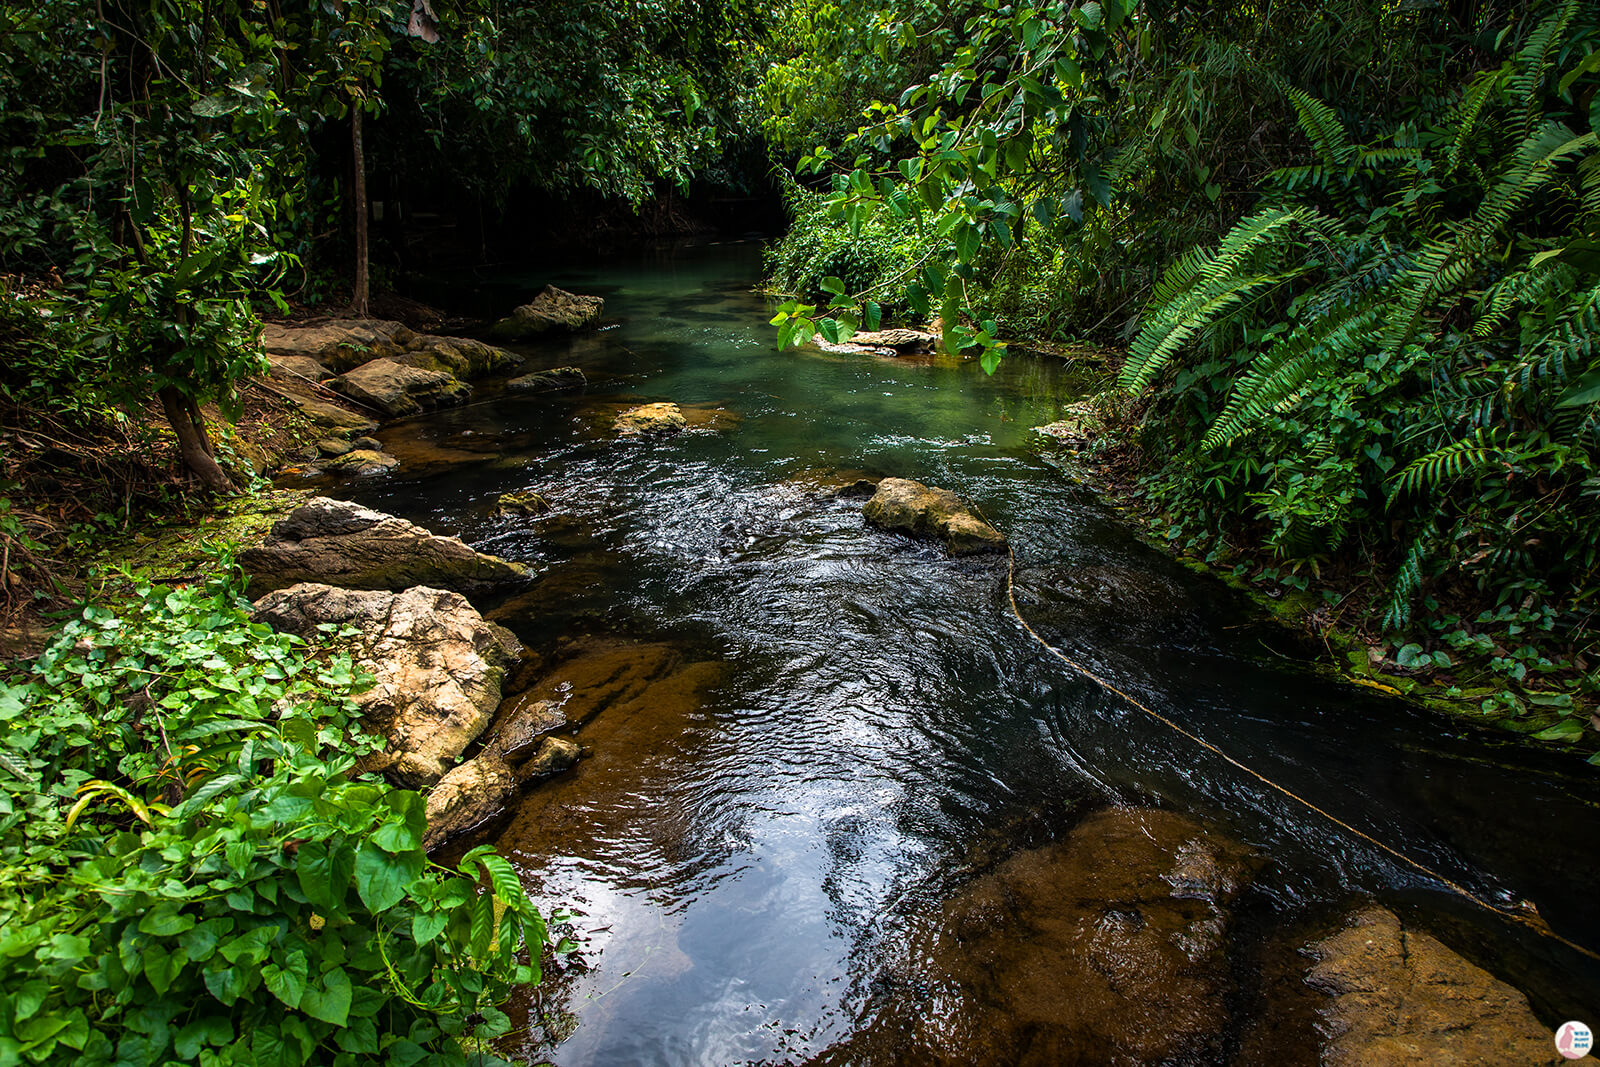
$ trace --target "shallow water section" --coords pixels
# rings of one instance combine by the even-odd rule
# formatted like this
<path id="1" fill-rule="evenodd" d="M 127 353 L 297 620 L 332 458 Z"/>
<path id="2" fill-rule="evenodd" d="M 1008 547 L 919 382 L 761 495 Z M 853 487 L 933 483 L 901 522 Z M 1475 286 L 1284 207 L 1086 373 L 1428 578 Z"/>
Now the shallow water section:
<path id="1" fill-rule="evenodd" d="M 1193 575 L 1143 544 L 1038 454 L 1031 432 L 1086 386 L 1059 365 L 1011 358 L 992 379 L 971 362 L 776 352 L 754 245 L 683 250 L 549 276 L 499 276 L 486 283 L 507 307 L 545 281 L 607 298 L 605 330 L 527 348 L 530 369 L 577 363 L 590 377 L 586 392 L 528 397 L 480 387 L 473 405 L 385 429 L 385 446 L 404 461 L 398 474 L 347 486 L 355 497 L 536 568 L 533 587 L 487 609 L 543 656 L 542 695 L 562 702 L 587 755 L 573 771 L 535 788 L 492 835 L 545 905 L 567 907 L 580 950 L 518 1011 L 517 1053 L 559 1065 L 1025 1061 L 1030 1048 L 1086 1062 L 1313 1062 L 1310 1025 L 1275 1036 L 1258 1024 L 1285 1013 L 1262 978 L 1261 954 L 1335 921 L 1356 897 L 1378 897 L 1527 992 L 1547 1024 L 1600 1008 L 1600 972 L 1582 957 L 1493 917 L 1146 717 L 1048 658 L 1007 613 L 1004 557 L 951 560 L 940 549 L 865 527 L 858 499 L 834 491 L 861 475 L 910 477 L 957 491 L 1012 538 L 1018 600 L 1041 635 L 1196 734 L 1362 830 L 1497 902 L 1527 901 L 1567 937 L 1600 945 L 1591 876 L 1600 847 L 1600 793 L 1591 767 L 1528 750 L 1316 677 L 1297 644 L 1222 584 Z M 1184 820 L 1174 839 L 1215 847 L 1240 869 L 1213 972 L 1172 971 L 1211 990 L 1198 1037 L 1173 1049 L 1087 1028 L 1037 1037 L 1038 1015 L 1082 999 L 1020 992 L 1016 978 L 950 984 L 982 953 L 984 973 L 1047 966 L 1049 953 L 1005 950 L 1004 938 L 1029 939 L 1084 863 L 1133 863 L 1071 836 L 1111 806 L 1155 807 Z M 619 407 L 664 399 L 684 405 L 695 426 L 669 439 L 616 439 L 608 423 Z M 1106 1001 L 1128 1035 L 1168 1026 L 1174 1009 L 1158 996 L 1144 1005 Z M 544 495 L 556 513 L 541 520 L 495 517 L 497 495 L 527 488 Z"/>

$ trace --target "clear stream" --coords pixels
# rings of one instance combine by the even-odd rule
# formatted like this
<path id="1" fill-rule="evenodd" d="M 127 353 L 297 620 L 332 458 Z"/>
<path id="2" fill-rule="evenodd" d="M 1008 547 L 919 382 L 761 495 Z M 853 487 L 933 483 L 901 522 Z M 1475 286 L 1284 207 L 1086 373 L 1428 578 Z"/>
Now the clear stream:
<path id="1" fill-rule="evenodd" d="M 754 244 L 691 249 L 480 282 L 482 303 L 508 307 L 546 281 L 606 297 L 606 330 L 526 348 L 530 369 L 575 362 L 592 380 L 586 392 L 528 397 L 481 385 L 471 406 L 388 427 L 381 436 L 405 464 L 392 476 L 347 483 L 341 491 L 537 569 L 534 587 L 488 609 L 545 658 L 544 695 L 565 702 L 587 756 L 573 771 L 536 787 L 491 833 L 546 907 L 566 906 L 580 950 L 519 1010 L 518 1053 L 562 1065 L 830 1062 L 896 990 L 907 939 L 973 878 L 1008 855 L 1061 838 L 1087 812 L 1111 804 L 1171 808 L 1256 851 L 1264 860 L 1234 909 L 1230 1030 L 1197 1062 L 1253 1060 L 1265 1046 L 1245 1041 L 1253 1022 L 1289 1014 L 1260 978 L 1271 945 L 1297 946 L 1333 928 L 1356 901 L 1375 898 L 1528 992 L 1543 1022 L 1600 1018 L 1600 967 L 1477 909 L 1233 769 L 1046 658 L 1006 612 L 1003 557 L 950 561 L 939 549 L 865 527 L 857 500 L 828 492 L 859 475 L 902 475 L 957 491 L 1008 533 L 1017 552 L 1019 601 L 1040 633 L 1199 735 L 1362 829 L 1496 901 L 1529 901 L 1563 935 L 1600 947 L 1594 880 L 1600 849 L 1600 776 L 1579 761 L 1523 748 L 1314 674 L 1304 650 L 1233 592 L 1144 546 L 1107 510 L 1041 457 L 1032 433 L 1081 387 L 1059 365 L 1013 357 L 990 379 L 972 363 L 776 352 Z M 700 425 L 668 440 L 616 439 L 608 422 L 621 405 L 678 401 Z M 543 493 L 557 513 L 540 521 L 494 517 L 495 497 L 522 488 Z M 1274 1064 L 1315 1059 L 1303 1028 L 1272 1049 Z M 991 1004 L 996 1030 L 1007 1026 L 1007 1004 Z"/>

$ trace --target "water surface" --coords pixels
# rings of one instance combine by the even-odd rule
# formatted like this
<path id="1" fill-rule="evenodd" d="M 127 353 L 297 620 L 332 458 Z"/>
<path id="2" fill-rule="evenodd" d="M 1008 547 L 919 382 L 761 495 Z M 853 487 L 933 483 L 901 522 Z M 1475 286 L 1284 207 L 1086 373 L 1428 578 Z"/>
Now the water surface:
<path id="1" fill-rule="evenodd" d="M 1009 534 L 1016 549 L 1018 598 L 1038 632 L 1145 702 L 1332 813 L 1491 899 L 1531 901 L 1558 931 L 1600 945 L 1592 887 L 1600 797 L 1591 768 L 1556 754 L 1536 752 L 1315 676 L 1295 643 L 1218 582 L 1196 576 L 1138 542 L 1111 513 L 1040 457 L 1030 427 L 1050 420 L 1087 382 L 1059 365 L 1012 358 L 990 379 L 973 363 L 776 352 L 754 245 L 683 250 L 551 275 L 499 276 L 484 283 L 508 305 L 546 281 L 606 297 L 607 329 L 529 349 L 530 369 L 576 362 L 592 379 L 587 392 L 530 398 L 480 386 L 474 405 L 386 429 L 385 441 L 406 463 L 396 475 L 352 485 L 358 498 L 536 568 L 534 587 L 489 610 L 547 659 L 549 696 L 566 701 L 588 755 L 575 771 L 536 788 L 493 834 L 542 903 L 568 907 L 581 952 L 519 1016 L 531 1025 L 517 1049 L 562 1065 L 780 1063 L 835 1056 L 900 993 L 906 945 L 935 922 L 942 906 L 1007 857 L 1061 838 L 1089 812 L 1112 803 L 1181 811 L 1261 857 L 1235 923 L 1237 970 L 1247 972 L 1253 946 L 1327 927 L 1358 898 L 1378 898 L 1528 991 L 1543 1021 L 1592 1017 L 1600 973 L 1581 957 L 1504 924 L 1176 735 L 1047 658 L 1007 613 L 1004 558 L 949 560 L 940 549 L 865 527 L 859 501 L 829 491 L 859 475 L 910 477 L 957 491 Z M 665 440 L 616 440 L 607 425 L 619 406 L 662 399 L 684 404 L 700 428 Z M 1208 1058 L 1248 1060 L 1250 1020 L 1272 1012 L 1242 975 L 1232 1006 L 1237 1022 Z M 552 520 L 495 518 L 494 497 L 521 488 L 540 491 L 558 512 Z"/>

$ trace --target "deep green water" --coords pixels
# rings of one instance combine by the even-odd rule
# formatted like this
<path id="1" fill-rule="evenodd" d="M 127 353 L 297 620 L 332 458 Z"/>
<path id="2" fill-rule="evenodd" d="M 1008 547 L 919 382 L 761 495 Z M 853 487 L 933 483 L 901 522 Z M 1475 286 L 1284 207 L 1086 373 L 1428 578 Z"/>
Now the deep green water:
<path id="1" fill-rule="evenodd" d="M 583 950 L 536 1006 L 569 1025 L 527 1034 L 518 1047 L 561 1064 L 801 1062 L 865 1026 L 904 940 L 986 863 L 1063 835 L 1087 809 L 1112 803 L 1173 807 L 1259 850 L 1266 863 L 1240 902 L 1235 935 L 1240 960 L 1281 932 L 1325 930 L 1357 899 L 1377 898 L 1528 991 L 1545 1023 L 1595 1016 L 1600 971 L 1580 957 L 1500 923 L 1073 676 L 1030 642 L 1006 612 L 1003 559 L 950 560 L 938 549 L 864 527 L 859 502 L 817 491 L 840 471 L 911 477 L 952 489 L 978 504 L 1016 545 L 1019 599 L 1039 632 L 1175 720 L 1356 826 L 1496 901 L 1529 900 L 1564 935 L 1600 946 L 1592 878 L 1600 848 L 1600 788 L 1593 770 L 1317 677 L 1291 639 L 1220 583 L 1196 576 L 1139 543 L 1113 515 L 1038 456 L 1031 431 L 1084 385 L 1057 366 L 1015 358 L 989 379 L 975 365 L 775 351 L 753 245 L 666 252 L 587 268 L 499 275 L 477 283 L 484 306 L 509 306 L 546 281 L 606 297 L 608 329 L 527 349 L 530 369 L 577 362 L 592 379 L 586 393 L 527 398 L 481 386 L 473 406 L 386 428 L 382 436 L 406 464 L 392 476 L 344 484 L 340 491 L 541 571 L 533 591 L 491 610 L 554 662 L 612 636 L 672 650 L 683 664 L 716 663 L 702 698 L 660 685 L 626 712 L 604 709 L 578 736 L 593 752 L 575 774 L 534 790 L 523 810 L 492 832 L 542 901 L 571 907 Z M 716 409 L 714 426 L 658 441 L 617 440 L 607 429 L 616 404 L 660 400 Z M 493 517 L 497 494 L 531 487 L 555 505 L 558 523 Z M 1237 1002 L 1238 1031 L 1273 1007 L 1246 994 Z"/>

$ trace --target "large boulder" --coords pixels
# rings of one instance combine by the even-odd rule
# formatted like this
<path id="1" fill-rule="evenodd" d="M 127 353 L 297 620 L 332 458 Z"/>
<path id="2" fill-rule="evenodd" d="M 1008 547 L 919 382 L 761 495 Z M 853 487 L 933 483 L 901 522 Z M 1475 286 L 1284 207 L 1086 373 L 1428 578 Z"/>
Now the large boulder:
<path id="1" fill-rule="evenodd" d="M 886 478 L 879 483 L 873 496 L 862 508 L 867 522 L 880 528 L 904 532 L 919 538 L 943 540 L 952 556 L 1006 550 L 1006 539 L 1002 533 L 981 519 L 953 492 L 906 479 Z"/>
<path id="2" fill-rule="evenodd" d="M 502 699 L 501 682 L 506 668 L 521 649 L 507 630 L 487 621 L 459 594 L 422 585 L 400 592 L 345 589 L 319 583 L 301 583 L 257 599 L 252 617 L 280 631 L 311 638 L 325 626 L 354 628 L 353 655 L 357 663 L 375 677 L 374 686 L 354 698 L 368 726 L 384 735 L 391 744 L 368 765 L 409 788 L 436 784 L 463 751 L 488 726 Z"/>
<path id="3" fill-rule="evenodd" d="M 396 362 L 423 369 L 439 371 L 463 379 L 477 378 L 496 373 L 522 363 L 522 358 L 504 349 L 471 339 L 429 335 L 418 335 L 409 344 L 404 354 L 395 358 Z"/>
<path id="4" fill-rule="evenodd" d="M 274 525 L 263 542 L 241 554 L 240 563 L 252 577 L 252 591 L 258 593 L 280 589 L 302 582 L 326 582 L 358 589 L 403 590 L 415 585 L 428 585 L 463 592 L 477 592 L 526 580 L 527 572 L 524 566 L 472 550 L 457 538 L 438 536 L 408 521 L 347 502 L 317 496 L 294 510 Z"/>
<path id="5" fill-rule="evenodd" d="M 1329 1066 L 1394 1067 L 1419 1064 L 1560 1064 L 1564 1059 L 1557 1053 L 1549 1030 L 1533 1015 L 1525 995 L 1461 957 L 1430 935 L 1404 926 L 1393 913 L 1376 905 L 1357 913 L 1346 928 L 1313 947 L 1320 960 L 1311 969 L 1306 981 L 1331 998 L 1321 1010 L 1329 1037 L 1321 1061 Z"/>
<path id="6" fill-rule="evenodd" d="M 511 316 L 498 321 L 489 330 L 490 335 L 503 340 L 521 340 L 551 332 L 573 332 L 591 325 L 602 315 L 604 303 L 603 298 L 575 294 L 547 285 L 531 302 L 516 308 Z"/>
<path id="7" fill-rule="evenodd" d="M 392 359 L 383 358 L 370 361 L 330 381 L 333 389 L 392 418 L 407 416 L 424 411 L 465 403 L 471 388 L 451 374 L 444 371 L 405 365 Z"/>

